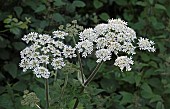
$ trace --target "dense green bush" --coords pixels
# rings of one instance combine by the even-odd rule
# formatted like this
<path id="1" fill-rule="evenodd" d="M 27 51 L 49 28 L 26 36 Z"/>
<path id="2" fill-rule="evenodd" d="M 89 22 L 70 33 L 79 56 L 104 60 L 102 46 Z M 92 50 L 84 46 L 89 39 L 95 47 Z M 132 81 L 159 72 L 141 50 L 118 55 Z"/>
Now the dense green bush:
<path id="1" fill-rule="evenodd" d="M 60 109 L 58 108 L 68 109 L 72 108 L 77 96 L 80 102 L 78 108 L 79 109 L 170 109 L 170 78 L 169 80 L 170 72 L 168 69 L 170 69 L 170 19 L 170 4 L 169 0 L 112 0 L 5 0 L 0 0 L 0 4 L 4 4 L 0 8 L 0 82 L 0 108 L 5 109 L 29 109 L 30 107 L 21 105 L 21 102 L 24 90 L 30 90 L 31 92 L 35 92 L 40 101 L 41 106 L 45 106 L 44 85 L 44 79 L 38 79 L 33 76 L 32 72 L 23 73 L 21 69 L 18 66 L 20 59 L 19 52 L 25 47 L 25 43 L 21 42 L 21 37 L 29 32 L 34 31 L 41 33 L 50 33 L 54 30 L 58 29 L 59 25 L 65 25 L 73 20 L 77 20 L 79 25 L 83 25 L 85 27 L 92 27 L 97 23 L 102 22 L 106 22 L 108 18 L 121 18 L 128 22 L 128 23 L 136 32 L 138 36 L 146 37 L 155 41 L 156 45 L 156 52 L 151 54 L 138 51 L 140 55 L 135 56 L 136 62 L 131 72 L 122 72 L 116 67 L 112 65 L 113 62 L 104 63 L 102 67 L 92 83 L 87 88 L 83 94 L 79 94 L 81 84 L 78 82 L 77 75 L 78 66 L 71 64 L 69 64 L 65 70 L 58 73 L 58 75 L 50 79 L 51 109 Z M 89 72 L 93 69 L 96 64 L 94 58 L 83 60 L 83 66 L 85 69 L 85 75 L 89 75 Z"/>

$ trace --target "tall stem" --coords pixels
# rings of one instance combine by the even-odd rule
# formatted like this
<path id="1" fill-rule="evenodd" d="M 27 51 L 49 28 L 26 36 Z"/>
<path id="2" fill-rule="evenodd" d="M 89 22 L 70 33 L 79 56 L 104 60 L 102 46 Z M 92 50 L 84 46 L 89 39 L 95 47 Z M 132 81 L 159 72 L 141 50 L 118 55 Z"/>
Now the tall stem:
<path id="1" fill-rule="evenodd" d="M 103 62 L 102 62 L 98 64 L 97 65 L 93 71 L 88 78 L 84 84 L 84 87 L 81 88 L 80 93 L 81 94 L 84 90 L 87 85 L 91 82 L 97 73 L 101 66 Z M 79 101 L 77 97 L 74 105 L 73 108 L 74 109 L 76 109 L 79 103 Z"/>
<path id="2" fill-rule="evenodd" d="M 49 107 L 49 86 L 48 79 L 49 78 L 45 79 L 45 91 L 46 103 L 46 109 L 50 108 Z"/>
<path id="3" fill-rule="evenodd" d="M 82 83 L 84 84 L 85 80 L 83 72 L 83 67 L 80 55 L 78 51 L 79 50 L 76 50 L 77 58 L 78 56 L 78 61 L 80 66 L 81 74 Z M 76 46 L 76 42 L 74 36 L 73 37 L 73 41 Z"/>

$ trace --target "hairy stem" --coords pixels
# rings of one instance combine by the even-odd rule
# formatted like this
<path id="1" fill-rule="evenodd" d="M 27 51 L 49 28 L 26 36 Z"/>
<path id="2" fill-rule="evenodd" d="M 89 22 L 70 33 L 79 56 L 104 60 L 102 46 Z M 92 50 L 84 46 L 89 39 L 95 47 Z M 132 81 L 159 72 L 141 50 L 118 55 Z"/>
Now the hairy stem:
<path id="1" fill-rule="evenodd" d="M 37 104 L 34 105 L 39 109 L 41 109 L 41 107 Z"/>
<path id="2" fill-rule="evenodd" d="M 48 79 L 45 79 L 45 91 L 46 103 L 46 109 L 50 108 L 49 107 L 49 86 Z"/>
<path id="3" fill-rule="evenodd" d="M 93 71 L 88 78 L 84 84 L 84 87 L 81 88 L 80 93 L 80 94 L 83 93 L 83 92 L 85 88 L 93 79 L 97 73 L 101 66 L 103 62 L 102 62 L 98 64 L 97 65 Z M 79 101 L 77 97 L 74 105 L 73 108 L 74 109 L 76 109 L 79 103 Z"/>
<path id="4" fill-rule="evenodd" d="M 78 51 L 79 50 L 76 50 L 77 58 L 78 56 L 78 61 L 80 66 L 81 74 L 82 83 L 84 84 L 85 80 L 84 76 L 83 75 L 83 67 L 80 55 Z M 76 42 L 74 36 L 73 37 L 73 41 L 76 46 Z"/>

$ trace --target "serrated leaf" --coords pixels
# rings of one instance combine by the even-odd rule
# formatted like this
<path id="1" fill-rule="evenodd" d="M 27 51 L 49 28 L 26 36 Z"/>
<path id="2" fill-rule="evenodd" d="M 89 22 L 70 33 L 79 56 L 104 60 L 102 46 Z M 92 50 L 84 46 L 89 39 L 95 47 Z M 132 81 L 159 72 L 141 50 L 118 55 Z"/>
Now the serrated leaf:
<path id="1" fill-rule="evenodd" d="M 162 97 L 159 95 L 155 95 L 151 98 L 150 103 L 151 103 L 159 101 L 163 101 Z"/>
<path id="2" fill-rule="evenodd" d="M 16 78 L 17 74 L 17 65 L 13 63 L 8 63 L 10 64 L 5 64 L 4 67 L 5 71 L 9 72 L 10 75 L 14 78 Z"/>
<path id="3" fill-rule="evenodd" d="M 25 48 L 27 46 L 22 42 L 16 42 L 12 43 L 12 44 L 16 50 L 21 50 Z"/>
<path id="4" fill-rule="evenodd" d="M 18 35 L 22 32 L 21 31 L 18 27 L 12 27 L 14 28 L 10 28 L 10 32 L 16 35 Z"/>
<path id="5" fill-rule="evenodd" d="M 160 4 L 155 4 L 155 8 L 158 9 L 162 10 L 166 10 L 165 6 L 164 6 Z"/>
<path id="6" fill-rule="evenodd" d="M 141 81 L 141 75 L 137 75 L 136 74 L 135 79 L 136 86 L 140 86 L 139 85 Z"/>
<path id="7" fill-rule="evenodd" d="M 133 101 L 133 99 L 134 95 L 128 92 L 122 91 L 124 92 L 120 92 L 120 93 L 123 97 L 120 102 L 120 104 L 125 105 L 128 103 L 132 103 Z"/>
<path id="8" fill-rule="evenodd" d="M 101 13 L 99 16 L 102 20 L 107 21 L 110 17 L 107 13 L 103 12 L 105 13 Z"/>
<path id="9" fill-rule="evenodd" d="M 147 6 L 147 3 L 146 2 L 138 1 L 137 0 L 136 5 L 143 6 L 143 7 Z"/>
<path id="10" fill-rule="evenodd" d="M 66 3 L 61 0 L 55 0 L 54 5 L 57 6 L 62 6 L 66 4 Z"/>
<path id="11" fill-rule="evenodd" d="M 98 0 L 93 0 L 93 4 L 96 9 L 101 8 L 103 5 L 103 3 Z"/>
<path id="12" fill-rule="evenodd" d="M 60 23 L 65 22 L 65 18 L 59 13 L 54 13 L 53 16 L 53 18 L 55 21 Z"/>
<path id="13" fill-rule="evenodd" d="M 14 89 L 14 90 L 23 92 L 27 87 L 26 83 L 22 82 L 24 81 L 20 81 L 16 83 L 11 87 Z"/>
<path id="14" fill-rule="evenodd" d="M 152 93 L 152 89 L 151 88 L 147 83 L 143 83 L 141 87 L 143 90 L 149 93 Z"/>
<path id="15" fill-rule="evenodd" d="M 115 0 L 116 4 L 121 5 L 119 6 L 123 6 L 127 5 L 127 0 Z"/>
<path id="16" fill-rule="evenodd" d="M 164 106 L 165 105 L 161 102 L 157 102 L 156 109 L 165 109 Z"/>
<path id="17" fill-rule="evenodd" d="M 15 109 L 13 107 L 13 103 L 9 94 L 2 94 L 4 95 L 0 95 L 0 107 L 4 108 L 5 109 Z"/>
<path id="18" fill-rule="evenodd" d="M 46 8 L 46 6 L 42 4 L 40 6 L 36 8 L 35 12 L 38 13 L 44 11 Z"/>
<path id="19" fill-rule="evenodd" d="M 20 16 L 23 11 L 22 7 L 18 6 L 19 7 L 14 7 L 14 9 L 18 17 L 20 17 Z"/>
<path id="20" fill-rule="evenodd" d="M 146 62 L 150 61 L 150 58 L 148 54 L 144 53 L 143 53 L 140 55 L 142 60 Z"/>
<path id="21" fill-rule="evenodd" d="M 76 0 L 77 1 L 73 1 L 72 5 L 76 7 L 85 7 L 86 4 L 82 1 Z"/>

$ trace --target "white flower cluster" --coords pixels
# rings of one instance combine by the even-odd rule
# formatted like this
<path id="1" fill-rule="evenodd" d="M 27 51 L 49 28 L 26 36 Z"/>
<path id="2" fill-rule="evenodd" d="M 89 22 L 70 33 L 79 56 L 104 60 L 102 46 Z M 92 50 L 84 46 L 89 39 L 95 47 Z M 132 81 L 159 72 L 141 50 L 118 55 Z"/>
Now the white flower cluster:
<path id="1" fill-rule="evenodd" d="M 112 55 L 113 53 L 117 56 L 117 60 L 116 58 L 114 65 L 120 67 L 121 71 L 125 68 L 126 68 L 126 71 L 130 71 L 131 69 L 130 65 L 133 65 L 133 62 L 131 57 L 129 58 L 126 56 L 118 56 L 121 55 L 123 53 L 125 53 L 132 56 L 132 55 L 136 54 L 135 50 L 138 46 L 141 51 L 142 50 L 147 50 L 153 52 L 155 51 L 155 48 L 153 47 L 154 43 L 153 41 L 150 41 L 147 39 L 140 38 L 137 46 L 136 47 L 132 44 L 136 41 L 134 40 L 137 39 L 135 31 L 127 26 L 127 22 L 124 21 L 120 19 L 109 19 L 107 24 L 101 23 L 103 24 L 99 24 L 93 28 L 89 28 L 84 30 L 84 31 L 79 34 L 80 41 L 76 45 L 77 50 L 78 48 L 79 53 L 82 53 L 82 57 L 87 57 L 87 55 L 90 55 L 95 49 L 95 53 L 97 60 L 96 62 L 99 63 L 103 61 L 111 60 Z"/>
<path id="2" fill-rule="evenodd" d="M 68 45 L 65 45 L 62 41 L 58 40 L 60 39 L 64 39 L 64 36 L 68 36 L 66 35 L 68 34 L 63 31 L 53 31 L 54 37 L 49 36 L 51 35 L 44 34 L 40 34 L 33 32 L 32 32 L 27 35 L 23 35 L 25 36 L 21 39 L 27 43 L 30 43 L 31 45 L 20 52 L 21 58 L 22 58 L 19 66 L 22 67 L 24 72 L 31 68 L 32 72 L 33 70 L 36 77 L 41 78 L 41 77 L 45 78 L 49 78 L 50 74 L 50 71 L 46 68 L 49 64 L 50 65 L 52 66 L 54 70 L 56 70 L 60 69 L 65 66 L 64 59 L 62 58 L 69 58 L 76 57 L 75 50 L 75 49 Z M 60 38 L 58 39 L 56 38 Z"/>

